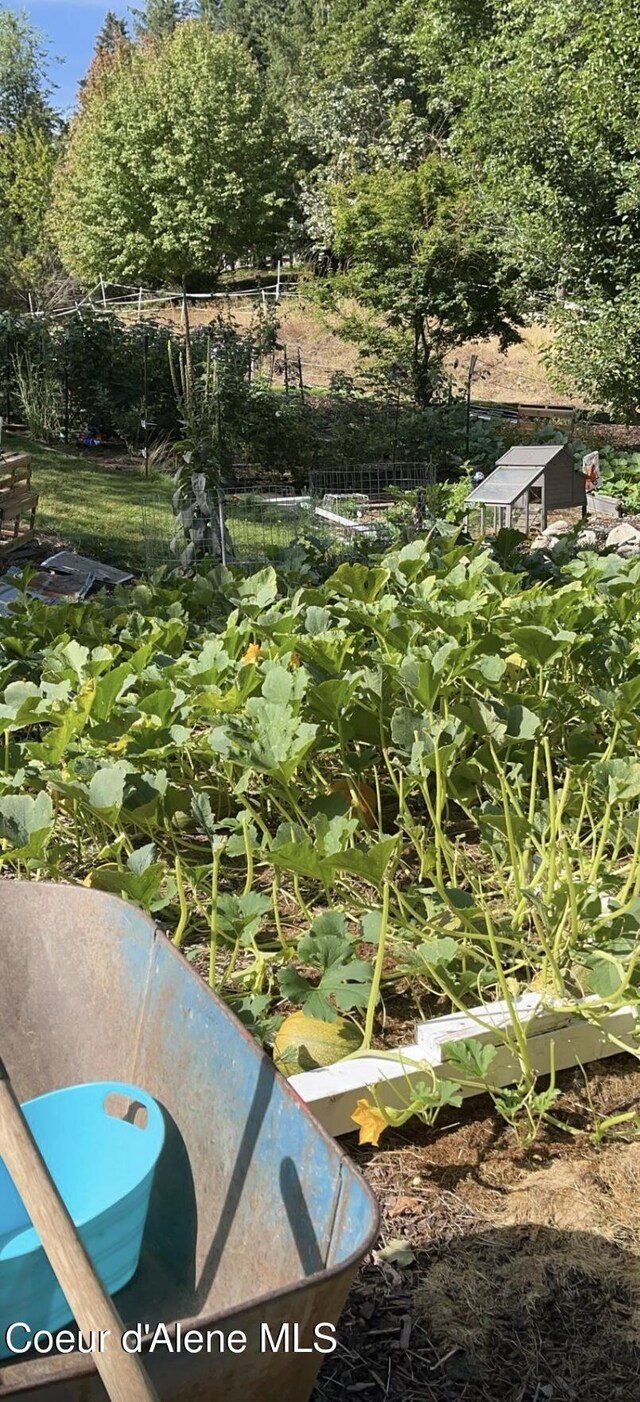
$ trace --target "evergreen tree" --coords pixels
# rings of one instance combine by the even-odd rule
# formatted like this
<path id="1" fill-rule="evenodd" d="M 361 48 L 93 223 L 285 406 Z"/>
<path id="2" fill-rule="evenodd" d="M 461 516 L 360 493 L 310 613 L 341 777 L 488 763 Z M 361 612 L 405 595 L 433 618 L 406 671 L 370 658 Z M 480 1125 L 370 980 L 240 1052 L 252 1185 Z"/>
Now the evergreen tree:
<path id="1" fill-rule="evenodd" d="M 106 14 L 102 28 L 96 40 L 95 51 L 95 56 L 113 55 L 118 49 L 120 45 L 127 42 L 129 38 L 126 21 L 116 15 L 114 11 L 108 10 Z"/>
<path id="2" fill-rule="evenodd" d="M 134 29 L 137 37 L 150 37 L 154 39 L 161 39 L 173 34 L 178 24 L 189 16 L 188 0 L 147 0 L 144 9 L 133 9 L 131 12 L 134 18 Z"/>
<path id="3" fill-rule="evenodd" d="M 80 107 L 85 104 L 90 94 L 101 81 L 105 74 L 117 59 L 130 45 L 131 41 L 128 34 L 126 21 L 110 10 L 106 14 L 102 28 L 97 37 L 93 57 L 86 75 L 81 81 L 78 96 Z"/>
<path id="4" fill-rule="evenodd" d="M 262 68 L 271 70 L 278 84 L 290 69 L 295 68 L 315 22 L 326 0 L 198 0 L 201 6 L 218 10 L 222 26 L 233 30 L 242 38 Z M 202 18 L 210 17 L 202 11 Z"/>
<path id="5" fill-rule="evenodd" d="M 196 0 L 195 10 L 197 17 L 207 22 L 214 31 L 219 31 L 229 27 L 227 22 L 225 0 Z"/>

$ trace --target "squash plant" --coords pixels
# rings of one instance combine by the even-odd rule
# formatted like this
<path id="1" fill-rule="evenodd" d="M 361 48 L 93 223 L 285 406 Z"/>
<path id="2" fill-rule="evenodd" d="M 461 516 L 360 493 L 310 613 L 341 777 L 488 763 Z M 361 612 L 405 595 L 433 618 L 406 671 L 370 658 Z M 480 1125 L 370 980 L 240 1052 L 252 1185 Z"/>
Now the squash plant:
<path id="1" fill-rule="evenodd" d="M 503 565 L 484 547 L 435 530 L 428 536 L 363 563 L 344 563 L 322 584 L 297 564 L 292 574 L 269 567 L 248 578 L 230 567 L 203 565 L 188 579 L 162 573 L 151 583 L 55 609 L 23 596 L 0 621 L 0 864 L 20 876 L 73 880 L 118 893 L 156 914 L 175 941 L 259 1037 L 271 1045 L 292 1013 L 335 1025 L 335 1048 L 378 1045 L 388 994 L 403 988 L 409 1016 L 507 999 L 514 1012 L 505 1036 L 520 1065 L 520 1085 L 510 1094 L 492 1089 L 499 1111 L 531 1138 L 541 1117 L 553 1115 L 553 1093 L 540 1090 L 515 1010 L 517 994 L 534 988 L 593 1018 L 637 998 L 640 985 L 640 565 L 586 553 L 567 565 L 559 581 L 535 582 Z M 491 1087 L 491 1067 L 471 1047 L 458 1078 Z M 427 1073 L 422 1103 L 406 1107 L 431 1117 L 438 1109 Z"/>

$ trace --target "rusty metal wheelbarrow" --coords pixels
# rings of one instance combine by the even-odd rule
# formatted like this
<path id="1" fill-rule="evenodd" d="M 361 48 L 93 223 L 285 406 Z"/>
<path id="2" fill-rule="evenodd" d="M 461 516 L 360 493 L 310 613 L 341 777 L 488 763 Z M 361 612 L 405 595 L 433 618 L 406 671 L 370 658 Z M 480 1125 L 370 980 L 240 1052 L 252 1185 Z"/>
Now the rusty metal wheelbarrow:
<path id="1" fill-rule="evenodd" d="M 114 1299 L 127 1327 L 143 1326 L 143 1361 L 163 1402 L 248 1402 L 307 1402 L 320 1364 L 333 1345 L 333 1329 L 358 1266 L 376 1234 L 378 1219 L 376 1200 L 348 1158 L 322 1130 L 243 1027 L 145 915 L 115 897 L 82 888 L 44 883 L 4 881 L 0 884 L 0 1039 L 21 1100 L 80 1081 L 115 1080 L 142 1086 L 159 1101 L 165 1120 L 165 1144 L 156 1172 L 138 1273 Z M 28 1402 L 102 1402 L 105 1394 L 89 1353 L 49 1351 L 39 1355 L 32 1351 L 0 1366 L 0 1396 Z"/>

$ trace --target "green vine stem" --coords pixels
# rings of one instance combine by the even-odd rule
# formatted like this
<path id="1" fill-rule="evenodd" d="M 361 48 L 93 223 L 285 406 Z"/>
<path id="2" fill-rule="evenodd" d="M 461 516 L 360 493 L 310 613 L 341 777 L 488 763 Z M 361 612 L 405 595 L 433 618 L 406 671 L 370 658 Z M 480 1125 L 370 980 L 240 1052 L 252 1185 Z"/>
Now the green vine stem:
<path id="1" fill-rule="evenodd" d="M 173 942 L 179 949 L 183 945 L 188 919 L 188 910 L 181 859 L 176 851 L 174 867 L 177 893 L 179 903 L 180 915 L 173 938 Z"/>
<path id="2" fill-rule="evenodd" d="M 218 892 L 219 870 L 223 847 L 216 847 L 213 852 L 213 858 L 211 888 L 210 941 L 209 960 L 209 985 L 213 990 L 216 986 L 216 967 L 218 927 Z"/>
<path id="3" fill-rule="evenodd" d="M 381 921 L 377 952 L 373 971 L 372 982 L 367 1007 L 363 1040 L 362 1045 L 362 1050 L 370 1050 L 372 1041 L 375 1012 L 380 992 L 388 929 L 389 913 L 390 889 L 389 880 L 385 879 L 383 885 Z"/>

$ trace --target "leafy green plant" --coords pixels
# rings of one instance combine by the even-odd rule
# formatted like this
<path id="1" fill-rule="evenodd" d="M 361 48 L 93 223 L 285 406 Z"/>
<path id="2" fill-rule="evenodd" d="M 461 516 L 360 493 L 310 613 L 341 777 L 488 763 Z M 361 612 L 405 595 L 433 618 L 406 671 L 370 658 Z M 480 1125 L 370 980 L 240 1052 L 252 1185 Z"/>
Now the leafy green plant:
<path id="1" fill-rule="evenodd" d="M 61 409 L 60 386 L 50 364 L 46 361 L 39 363 L 28 350 L 16 355 L 14 359 L 14 371 L 20 405 L 29 434 L 37 440 L 48 441 L 57 437 L 60 429 L 60 415 Z"/>
<path id="2" fill-rule="evenodd" d="M 526 1142 L 555 1111 L 554 1088 L 540 1088 L 517 998 L 526 992 L 600 1026 L 606 1013 L 639 1001 L 640 841 L 640 721 L 640 566 L 617 557 L 577 556 L 552 581 L 534 581 L 479 542 L 460 541 L 453 526 L 441 525 L 368 561 L 345 562 L 328 575 L 300 553 L 288 571 L 265 568 L 253 576 L 204 562 L 189 579 L 163 572 L 147 584 L 53 610 L 23 593 L 0 622 L 0 861 L 17 875 L 76 880 L 117 892 L 159 915 L 179 945 L 262 1040 L 272 1040 L 291 1007 L 328 1022 L 347 1016 L 365 1052 L 379 1042 L 383 1004 L 400 981 L 420 1015 L 502 1003 L 508 1013 L 498 1041 L 515 1061 L 515 1088 L 494 1084 L 481 1029 L 451 1071 L 455 1086 L 486 1086 L 503 1116 Z M 443 1093 L 425 1071 L 424 1091 L 408 1093 L 407 1112 L 435 1115 Z"/>

